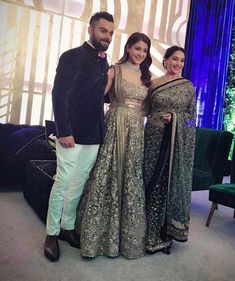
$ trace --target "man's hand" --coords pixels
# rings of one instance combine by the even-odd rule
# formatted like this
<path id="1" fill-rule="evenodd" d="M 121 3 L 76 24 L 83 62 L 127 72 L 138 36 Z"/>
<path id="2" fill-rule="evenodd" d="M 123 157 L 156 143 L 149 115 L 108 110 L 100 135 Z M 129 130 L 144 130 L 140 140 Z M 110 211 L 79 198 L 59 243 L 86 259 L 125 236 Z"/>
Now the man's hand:
<path id="1" fill-rule="evenodd" d="M 71 148 L 75 146 L 74 136 L 73 138 L 73 136 L 69 136 L 65 137 L 62 137 L 58 138 L 59 143 L 65 148 Z"/>

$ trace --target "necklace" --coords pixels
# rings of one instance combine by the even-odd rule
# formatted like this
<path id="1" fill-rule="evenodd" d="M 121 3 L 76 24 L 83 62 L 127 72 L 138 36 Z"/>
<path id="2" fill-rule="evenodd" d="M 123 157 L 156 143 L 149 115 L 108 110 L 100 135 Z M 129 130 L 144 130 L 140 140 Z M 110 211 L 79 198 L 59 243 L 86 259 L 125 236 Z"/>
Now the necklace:
<path id="1" fill-rule="evenodd" d="M 140 72 L 140 65 L 135 65 L 130 62 L 131 61 L 126 61 L 125 65 L 127 69 L 131 72 L 136 73 Z"/>

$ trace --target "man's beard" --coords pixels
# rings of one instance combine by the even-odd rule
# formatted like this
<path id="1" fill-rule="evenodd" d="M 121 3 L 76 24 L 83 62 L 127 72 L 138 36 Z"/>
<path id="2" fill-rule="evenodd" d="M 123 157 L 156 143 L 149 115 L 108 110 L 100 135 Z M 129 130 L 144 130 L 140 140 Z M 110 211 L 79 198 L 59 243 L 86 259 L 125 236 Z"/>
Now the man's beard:
<path id="1" fill-rule="evenodd" d="M 94 46 L 97 51 L 106 51 L 108 49 L 109 45 L 109 42 L 107 46 L 102 45 L 100 41 L 99 42 L 96 38 L 92 37 L 94 38 L 91 38 L 91 42 L 93 46 Z"/>

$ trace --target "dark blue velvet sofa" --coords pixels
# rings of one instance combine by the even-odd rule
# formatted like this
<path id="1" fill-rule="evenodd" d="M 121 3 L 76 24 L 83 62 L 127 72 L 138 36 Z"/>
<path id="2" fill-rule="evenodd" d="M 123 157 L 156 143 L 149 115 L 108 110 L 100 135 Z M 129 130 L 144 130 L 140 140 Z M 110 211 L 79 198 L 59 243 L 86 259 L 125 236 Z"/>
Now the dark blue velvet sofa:
<path id="1" fill-rule="evenodd" d="M 55 159 L 55 154 L 52 147 L 48 143 L 44 126 L 36 125 L 18 125 L 9 123 L 5 124 L 0 124 L 0 186 L 13 185 L 20 185 L 24 183 L 26 176 L 26 167 L 27 163 L 31 160 L 40 159 Z"/>

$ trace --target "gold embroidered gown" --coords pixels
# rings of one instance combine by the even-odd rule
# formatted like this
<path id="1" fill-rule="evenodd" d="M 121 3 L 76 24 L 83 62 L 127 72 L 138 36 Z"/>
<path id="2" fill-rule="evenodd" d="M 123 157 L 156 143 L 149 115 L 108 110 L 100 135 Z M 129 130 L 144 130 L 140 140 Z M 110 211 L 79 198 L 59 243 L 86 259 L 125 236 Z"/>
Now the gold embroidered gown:
<path id="1" fill-rule="evenodd" d="M 99 155 L 96 164 L 84 189 L 83 197 L 78 207 L 77 226 L 77 231 L 81 237 L 81 255 L 87 257 L 94 257 L 98 255 L 103 255 L 111 257 L 115 257 L 121 255 L 129 259 L 139 258 L 145 254 L 146 234 L 145 195 L 143 184 L 142 166 L 143 162 L 144 134 L 144 119 L 141 104 L 137 105 L 137 102 L 143 101 L 147 94 L 147 88 L 142 85 L 135 85 L 123 79 L 122 78 L 120 66 L 115 65 L 115 81 L 113 89 L 109 94 L 111 102 L 110 107 L 106 114 L 106 133 L 104 143 L 101 147 Z"/>

